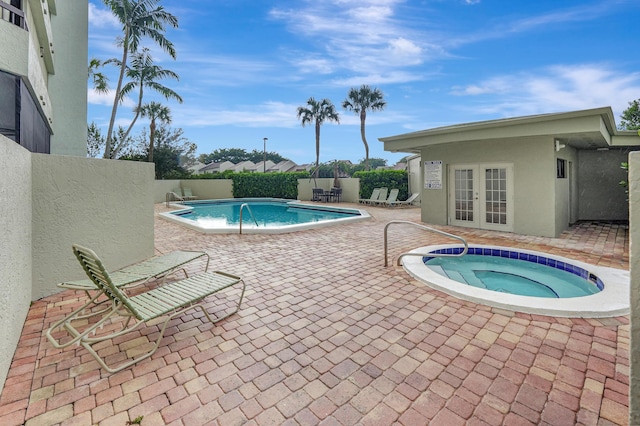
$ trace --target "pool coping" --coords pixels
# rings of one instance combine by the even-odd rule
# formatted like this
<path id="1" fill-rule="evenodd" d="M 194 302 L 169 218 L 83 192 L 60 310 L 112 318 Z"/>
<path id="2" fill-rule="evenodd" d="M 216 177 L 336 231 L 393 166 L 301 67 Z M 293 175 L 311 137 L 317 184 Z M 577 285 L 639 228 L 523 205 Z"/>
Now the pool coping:
<path id="1" fill-rule="evenodd" d="M 413 277 L 430 287 L 461 299 L 497 308 L 520 312 L 560 317 L 604 318 L 630 314 L 630 308 L 630 276 L 629 271 L 606 267 L 593 265 L 567 258 L 542 252 L 510 247 L 470 244 L 469 248 L 480 248 L 505 250 L 539 256 L 551 259 L 581 268 L 597 276 L 605 287 L 598 293 L 592 295 L 570 298 L 555 299 L 516 295 L 498 292 L 475 287 L 455 281 L 441 275 L 427 267 L 423 261 L 423 256 L 407 256 L 402 259 L 404 269 Z M 461 244 L 429 245 L 415 249 L 409 253 L 423 254 L 427 258 L 432 251 L 450 248 L 461 247 Z M 497 294 L 501 300 L 495 300 Z"/>
<path id="2" fill-rule="evenodd" d="M 242 228 L 242 234 L 278 234 L 287 233 L 357 222 L 372 218 L 366 210 L 327 205 L 306 204 L 299 200 L 294 200 L 275 198 L 225 198 L 227 199 L 194 200 L 194 203 L 219 202 L 260 201 L 269 202 L 267 201 L 285 202 L 302 206 L 307 206 L 310 208 L 337 211 L 344 211 L 357 212 L 360 214 L 349 217 L 295 225 L 277 226 L 266 228 L 253 227 L 249 220 Z M 177 223 L 190 229 L 206 234 L 235 234 L 239 233 L 239 226 L 227 227 L 205 227 L 197 225 L 191 220 L 179 217 L 175 213 L 184 210 L 188 210 L 191 206 L 179 203 L 171 203 L 170 206 L 177 209 L 169 212 L 158 213 L 160 217 L 166 220 Z"/>

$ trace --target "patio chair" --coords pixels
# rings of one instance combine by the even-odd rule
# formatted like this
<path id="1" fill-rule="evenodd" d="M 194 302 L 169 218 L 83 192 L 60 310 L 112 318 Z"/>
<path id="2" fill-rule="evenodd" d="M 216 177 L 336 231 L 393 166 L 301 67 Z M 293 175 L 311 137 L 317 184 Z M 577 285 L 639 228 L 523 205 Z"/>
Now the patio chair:
<path id="1" fill-rule="evenodd" d="M 330 196 L 332 201 L 340 203 L 339 202 L 341 201 L 342 189 L 343 188 L 333 187 L 331 190 L 331 194 Z"/>
<path id="2" fill-rule="evenodd" d="M 150 280 L 154 278 L 162 278 L 161 284 L 163 284 L 167 277 L 175 272 L 180 271 L 189 279 L 189 275 L 184 265 L 200 258 L 206 258 L 205 273 L 208 269 L 210 258 L 207 253 L 199 251 L 175 251 L 167 254 L 153 257 L 142 262 L 125 267 L 110 274 L 111 281 L 117 288 L 127 288 L 146 284 Z M 108 310 L 108 307 L 99 311 L 93 310 L 99 305 L 105 303 L 107 299 L 98 300 L 103 293 L 90 278 L 59 283 L 58 287 L 65 289 L 85 291 L 88 297 L 88 301 L 78 309 L 55 323 L 51 328 L 56 329 L 71 317 L 78 319 L 92 317 Z M 69 346 L 78 341 L 80 337 L 76 337 L 66 341 L 56 340 L 52 342 L 57 349 Z"/>
<path id="3" fill-rule="evenodd" d="M 390 206 L 394 207 L 399 206 L 409 206 L 421 195 L 418 193 L 413 193 L 407 200 L 401 201 L 396 201 L 390 204 Z"/>
<path id="4" fill-rule="evenodd" d="M 206 252 L 196 251 L 179 250 L 150 258 L 138 263 L 124 267 L 112 273 L 111 276 L 113 283 L 118 287 L 129 287 L 133 285 L 141 285 L 153 278 L 164 278 L 177 271 L 182 271 L 187 279 L 189 275 L 183 266 L 195 260 L 202 258 L 206 258 L 205 272 L 208 270 L 210 258 Z M 95 285 L 91 279 L 82 279 L 80 280 L 67 281 L 56 284 L 61 288 L 66 289 L 88 291 L 97 290 Z"/>
<path id="5" fill-rule="evenodd" d="M 375 205 L 379 205 L 380 204 L 387 199 L 388 192 L 388 188 L 384 187 L 381 187 L 383 188 L 380 188 L 380 192 L 377 200 L 372 200 L 369 204 Z"/>
<path id="6" fill-rule="evenodd" d="M 180 188 L 173 188 L 171 192 L 167 193 L 167 202 L 172 201 L 185 201 L 185 199 L 183 196 Z"/>
<path id="7" fill-rule="evenodd" d="M 321 201 L 324 193 L 324 189 L 320 188 L 312 188 L 312 197 L 311 201 Z"/>
<path id="8" fill-rule="evenodd" d="M 380 188 L 374 188 L 371 195 L 369 199 L 359 199 L 359 203 L 368 204 L 374 201 L 377 201 L 379 196 L 380 190 Z"/>
<path id="9" fill-rule="evenodd" d="M 397 197 L 399 193 L 399 189 L 395 188 L 394 188 L 389 191 L 388 199 L 379 201 L 380 206 L 381 205 L 389 206 L 391 205 L 397 201 Z"/>
<path id="10" fill-rule="evenodd" d="M 178 281 L 167 284 L 131 297 L 116 286 L 98 256 L 90 249 L 75 245 L 72 250 L 95 286 L 102 291 L 94 300 L 102 294 L 107 297 L 111 305 L 109 312 L 101 317 L 97 322 L 86 321 L 86 316 L 79 323 L 79 328 L 73 325 L 75 317 L 71 316 L 60 325 L 80 343 L 108 373 L 115 373 L 151 356 L 158 348 L 170 320 L 192 309 L 200 309 L 211 323 L 215 323 L 232 315 L 238 311 L 243 298 L 246 286 L 242 278 L 220 271 L 206 272 Z M 166 317 L 160 328 L 158 336 L 150 350 L 141 354 L 136 353 L 135 357 L 111 368 L 92 346 L 102 343 L 99 348 L 104 349 L 106 342 L 130 332 L 149 321 L 162 317 Z M 234 310 L 221 317 L 212 317 L 203 305 L 204 298 L 236 284 L 242 284 L 242 290 Z M 51 327 L 46 334 L 49 341 L 56 347 L 56 341 L 51 334 L 56 327 Z M 109 323 L 108 331 L 102 333 L 98 330 Z M 80 309 L 73 312 L 79 314 Z"/>
<path id="11" fill-rule="evenodd" d="M 198 198 L 197 196 L 193 195 L 193 194 L 190 188 L 183 187 L 182 190 L 183 198 L 188 201 L 189 200 L 194 200 Z"/>

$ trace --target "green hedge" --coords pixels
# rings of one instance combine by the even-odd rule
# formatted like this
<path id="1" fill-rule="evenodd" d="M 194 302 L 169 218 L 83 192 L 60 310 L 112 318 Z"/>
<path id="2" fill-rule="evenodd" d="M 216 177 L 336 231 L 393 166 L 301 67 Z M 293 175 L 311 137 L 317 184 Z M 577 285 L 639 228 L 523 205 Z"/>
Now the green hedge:
<path id="1" fill-rule="evenodd" d="M 309 172 L 296 172 L 294 173 L 234 173 L 227 177 L 233 180 L 233 197 L 238 198 L 263 197 L 293 199 L 297 199 L 298 195 L 298 179 L 309 178 Z"/>
<path id="2" fill-rule="evenodd" d="M 406 171 L 402 170 L 377 170 L 373 171 L 361 171 L 354 173 L 353 178 L 360 178 L 360 187 L 359 198 L 364 199 L 369 199 L 374 188 L 386 187 L 390 190 L 394 188 L 399 189 L 398 200 L 405 200 L 409 197 L 408 190 L 408 175 Z"/>

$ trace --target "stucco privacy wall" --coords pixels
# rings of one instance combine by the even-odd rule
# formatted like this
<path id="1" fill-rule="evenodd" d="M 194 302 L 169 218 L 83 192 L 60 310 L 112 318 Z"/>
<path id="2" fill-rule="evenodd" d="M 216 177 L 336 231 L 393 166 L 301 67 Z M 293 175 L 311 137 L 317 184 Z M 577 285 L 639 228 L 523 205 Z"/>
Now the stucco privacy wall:
<path id="1" fill-rule="evenodd" d="M 302 201 L 309 201 L 312 197 L 312 189 L 317 187 L 329 191 L 334 184 L 334 178 L 319 178 L 314 180 L 313 178 L 306 178 L 304 179 L 298 179 L 298 199 Z M 359 198 L 359 190 L 360 178 L 338 178 L 339 184 L 342 191 L 341 200 L 344 202 L 350 202 L 357 203 Z"/>
<path id="2" fill-rule="evenodd" d="M 622 162 L 628 162 L 630 148 L 612 148 L 607 151 L 585 150 L 579 151 L 578 187 L 579 195 L 579 220 L 628 220 L 629 210 L 626 193 L 618 183 L 627 178 L 627 174 L 620 166 Z"/>
<path id="3" fill-rule="evenodd" d="M 443 190 L 422 189 L 422 222 L 443 225 L 447 224 L 447 193 L 448 177 L 447 168 L 452 165 L 460 164 L 507 163 L 513 164 L 514 184 L 514 233 L 555 237 L 554 191 L 549 189 L 555 187 L 555 163 L 552 139 L 543 137 L 532 137 L 515 140 L 499 140 L 476 142 L 463 142 L 434 145 L 421 149 L 421 161 L 443 161 Z"/>
<path id="4" fill-rule="evenodd" d="M 233 182 L 229 179 L 191 179 L 187 180 L 159 180 L 155 182 L 153 196 L 154 203 L 166 202 L 166 193 L 171 191 L 175 188 L 184 187 L 190 188 L 195 195 L 200 199 L 216 199 L 233 198 Z M 298 199 L 304 201 L 309 201 L 312 196 L 312 188 L 317 187 L 328 190 L 333 186 L 334 178 L 320 178 L 315 180 L 307 178 L 308 179 L 298 179 Z M 347 202 L 357 202 L 359 198 L 359 179 L 347 178 L 339 179 L 340 186 L 343 190 L 342 195 L 342 201 Z"/>
<path id="5" fill-rule="evenodd" d="M 178 188 L 187 188 L 191 189 L 192 193 L 200 199 L 214 199 L 233 198 L 232 185 L 232 181 L 228 179 L 191 179 L 187 180 L 156 180 L 154 187 L 154 203 L 165 202 L 166 198 L 166 193 Z"/>
<path id="6" fill-rule="evenodd" d="M 71 247 L 74 242 L 94 249 L 109 269 L 116 269 L 154 255 L 154 224 L 153 197 L 154 169 L 152 164 L 137 162 L 95 159 L 39 154 L 32 154 L 33 256 L 33 301 L 58 291 L 56 284 L 64 280 L 84 278 L 84 274 L 72 252 Z"/>
<path id="7" fill-rule="evenodd" d="M 0 248 L 0 331 L 0 390 L 2 389 L 14 354 L 31 301 L 32 259 L 31 238 L 32 234 L 31 207 L 31 167 L 30 152 L 0 134 L 0 201 L 0 230 L 2 237 Z"/>
<path id="8" fill-rule="evenodd" d="M 640 151 L 629 154 L 629 178 L 630 238 L 630 275 L 631 279 L 630 294 L 631 327 L 630 356 L 630 403 L 629 408 L 630 414 L 629 425 L 640 425 L 640 359 L 638 355 L 640 351 L 640 225 Z"/>

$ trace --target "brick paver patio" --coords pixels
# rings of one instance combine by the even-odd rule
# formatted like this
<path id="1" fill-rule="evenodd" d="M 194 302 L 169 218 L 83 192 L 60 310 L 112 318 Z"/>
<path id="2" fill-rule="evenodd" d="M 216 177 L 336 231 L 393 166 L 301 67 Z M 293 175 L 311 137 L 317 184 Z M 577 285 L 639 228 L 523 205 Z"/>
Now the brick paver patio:
<path id="1" fill-rule="evenodd" d="M 369 207 L 372 221 L 280 235 L 205 235 L 156 219 L 156 248 L 163 253 L 177 249 L 206 250 L 212 257 L 212 267 L 244 276 L 248 291 L 239 313 L 211 327 L 195 310 L 172 321 L 159 350 L 153 357 L 117 374 L 106 374 L 83 348 L 54 349 L 43 335 L 50 322 L 84 301 L 84 293 L 67 291 L 33 302 L 0 401 L 0 425 L 124 425 L 142 415 L 142 425 L 357 425 L 575 425 L 627 424 L 629 377 L 629 317 L 601 319 L 567 319 L 515 313 L 461 301 L 414 281 L 401 267 L 383 267 L 383 227 L 391 218 L 420 222 L 419 209 L 392 209 Z M 555 239 L 446 227 L 437 227 L 463 236 L 473 243 L 504 245 L 544 251 L 595 264 L 627 269 L 628 265 L 628 233 L 625 225 L 591 223 L 579 225 Z M 390 230 L 390 256 L 427 244 L 448 242 L 442 238 L 403 225 Z M 131 338 L 152 338 L 157 329 L 152 325 Z M 119 358 L 118 346 L 107 345 L 100 352 Z M 125 351 L 129 339 L 117 341 Z M 215 295 L 207 305 L 217 307 Z"/>

